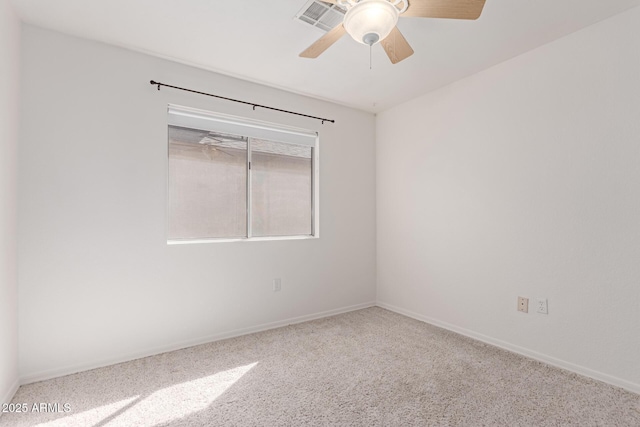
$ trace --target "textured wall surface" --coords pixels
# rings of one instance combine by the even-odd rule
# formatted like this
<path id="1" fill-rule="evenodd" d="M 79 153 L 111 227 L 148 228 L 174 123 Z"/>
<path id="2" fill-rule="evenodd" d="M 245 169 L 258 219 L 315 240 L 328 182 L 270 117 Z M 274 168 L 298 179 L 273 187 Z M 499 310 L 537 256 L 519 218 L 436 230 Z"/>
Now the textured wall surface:
<path id="1" fill-rule="evenodd" d="M 140 54 L 27 26 L 23 29 L 23 110 L 19 184 L 20 359 L 22 376 L 28 381 L 116 361 L 261 325 L 375 302 L 375 119 L 373 115 Z M 167 245 L 167 107 L 169 103 L 273 122 L 320 132 L 320 238 L 304 240 Z M 337 120 L 331 124 L 265 110 L 168 89 L 158 91 L 148 83 L 152 80 Z M 272 292 L 272 279 L 282 278 L 282 292 Z"/>
<path id="2" fill-rule="evenodd" d="M 544 359 L 640 391 L 640 159 L 640 9 L 636 8 L 378 115 L 377 124 L 377 259 L 378 301 L 402 311 Z M 535 314 L 534 298 L 548 298 L 549 315 Z M 516 300 L 518 295 L 530 298 L 529 315 L 516 312 Z"/>
<path id="3" fill-rule="evenodd" d="M 20 22 L 14 13 L 9 0 L 0 0 L 0 77 L 0 140 L 0 399 L 0 403 L 11 398 L 17 384 L 18 374 L 18 357 L 17 256 L 17 183 L 17 154 L 19 127 L 20 50 Z"/>

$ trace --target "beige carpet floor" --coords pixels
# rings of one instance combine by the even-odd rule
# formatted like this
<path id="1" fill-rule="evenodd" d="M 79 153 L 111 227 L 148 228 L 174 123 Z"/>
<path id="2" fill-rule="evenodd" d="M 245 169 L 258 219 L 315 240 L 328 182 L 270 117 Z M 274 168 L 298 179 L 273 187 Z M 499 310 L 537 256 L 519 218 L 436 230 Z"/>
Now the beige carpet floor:
<path id="1" fill-rule="evenodd" d="M 0 417 L 0 426 L 303 426 L 584 426 L 640 426 L 640 396 L 609 385 L 552 367 L 379 308 L 370 308 L 328 318 L 190 348 L 24 386 L 17 391 L 13 404 L 27 403 L 28 413 L 7 413 Z M 58 403 L 60 412 L 33 412 L 33 403 Z"/>

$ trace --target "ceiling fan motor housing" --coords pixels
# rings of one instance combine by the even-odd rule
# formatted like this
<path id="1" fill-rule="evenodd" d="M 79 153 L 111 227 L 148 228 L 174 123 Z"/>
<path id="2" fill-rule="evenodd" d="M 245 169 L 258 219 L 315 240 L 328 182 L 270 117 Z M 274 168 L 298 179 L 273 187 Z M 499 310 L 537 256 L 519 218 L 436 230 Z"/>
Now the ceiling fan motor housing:
<path id="1" fill-rule="evenodd" d="M 388 36 L 397 23 L 400 11 L 394 4 L 386 0 L 361 0 L 350 8 L 347 12 L 344 19 L 344 27 L 354 40 L 367 45 L 372 45 L 382 40 Z"/>

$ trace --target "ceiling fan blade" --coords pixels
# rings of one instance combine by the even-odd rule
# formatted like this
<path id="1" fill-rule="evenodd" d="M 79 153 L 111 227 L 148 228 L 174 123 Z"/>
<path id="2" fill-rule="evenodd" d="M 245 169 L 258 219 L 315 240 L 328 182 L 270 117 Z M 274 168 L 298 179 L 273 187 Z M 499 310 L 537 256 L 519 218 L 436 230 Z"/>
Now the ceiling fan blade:
<path id="1" fill-rule="evenodd" d="M 392 63 L 395 64 L 405 59 L 413 54 L 413 50 L 397 27 L 395 27 L 385 39 L 381 41 L 381 44 Z"/>
<path id="2" fill-rule="evenodd" d="M 481 14 L 486 0 L 410 0 L 409 8 L 400 16 L 407 17 L 417 17 L 440 18 L 459 19 L 476 20 Z"/>
<path id="3" fill-rule="evenodd" d="M 299 55 L 300 57 L 309 58 L 316 58 L 337 41 L 346 33 L 346 31 L 343 25 L 339 24 L 315 42 Z"/>

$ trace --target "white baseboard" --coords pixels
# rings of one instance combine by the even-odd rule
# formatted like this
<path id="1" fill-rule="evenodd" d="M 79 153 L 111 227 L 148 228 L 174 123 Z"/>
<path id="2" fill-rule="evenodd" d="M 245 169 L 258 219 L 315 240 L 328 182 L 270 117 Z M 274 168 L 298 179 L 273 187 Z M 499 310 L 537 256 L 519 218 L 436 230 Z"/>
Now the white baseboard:
<path id="1" fill-rule="evenodd" d="M 562 369 L 569 371 L 619 387 L 640 395 L 640 384 L 635 383 L 625 380 L 597 371 L 559 359 L 531 350 L 460 327 L 401 308 L 393 305 L 378 301 L 377 306 L 412 318 L 468 337 L 503 349 Z"/>
<path id="2" fill-rule="evenodd" d="M 120 363 L 203 344 L 263 331 L 322 318 L 375 306 L 375 302 L 364 303 L 292 318 L 229 331 L 211 335 L 195 339 L 174 343 L 163 346 L 151 348 L 116 357 L 79 365 L 74 365 L 32 373 L 28 373 L 21 376 L 20 381 L 22 385 L 50 379 Z"/>
<path id="3" fill-rule="evenodd" d="M 6 403 L 10 403 L 18 389 L 20 385 L 20 379 L 16 378 L 12 385 L 9 388 L 4 394 L 2 397 L 2 400 L 0 400 L 0 404 Z M 2 413 L 0 410 L 0 415 L 1 417 Z"/>

